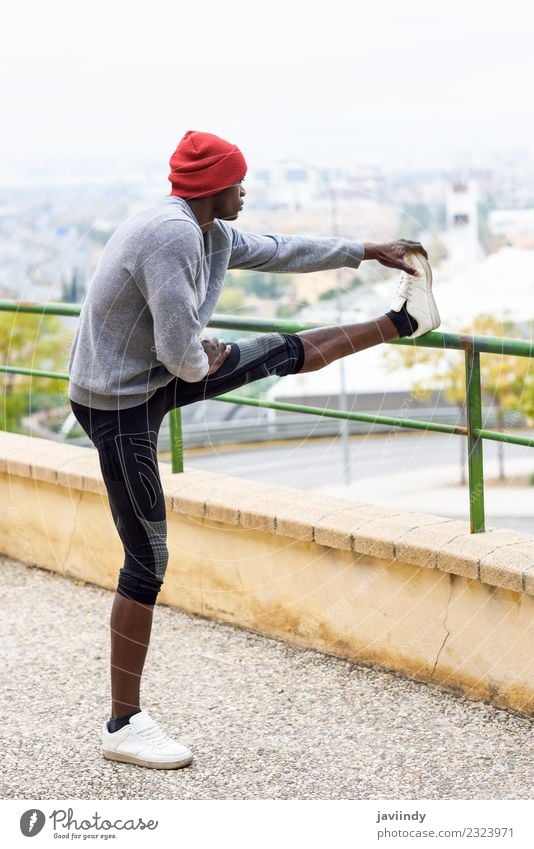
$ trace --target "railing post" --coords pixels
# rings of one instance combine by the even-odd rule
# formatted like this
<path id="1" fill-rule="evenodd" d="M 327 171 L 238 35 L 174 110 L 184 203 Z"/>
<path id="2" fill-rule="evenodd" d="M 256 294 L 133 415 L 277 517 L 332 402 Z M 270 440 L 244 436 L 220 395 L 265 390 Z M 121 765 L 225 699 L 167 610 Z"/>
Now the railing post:
<path id="1" fill-rule="evenodd" d="M 467 412 L 469 489 L 471 533 L 485 532 L 484 499 L 483 456 L 483 439 L 476 434 L 476 429 L 481 429 L 482 425 L 481 385 L 480 376 L 480 354 L 469 346 L 465 351 L 466 377 L 466 394 Z"/>
<path id="2" fill-rule="evenodd" d="M 171 450 L 172 472 L 177 473 L 183 472 L 183 443 L 181 421 L 181 412 L 179 408 L 173 408 L 170 412 L 170 430 Z"/>

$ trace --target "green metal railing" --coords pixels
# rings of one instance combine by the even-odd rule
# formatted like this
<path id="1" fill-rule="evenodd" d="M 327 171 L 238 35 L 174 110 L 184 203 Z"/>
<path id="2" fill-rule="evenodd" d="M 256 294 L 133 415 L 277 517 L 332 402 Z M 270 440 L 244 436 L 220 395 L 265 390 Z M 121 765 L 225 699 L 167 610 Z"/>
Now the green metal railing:
<path id="1" fill-rule="evenodd" d="M 231 393 L 213 397 L 218 401 L 375 424 L 383 424 L 403 428 L 460 435 L 468 439 L 469 496 L 471 533 L 485 532 L 483 456 L 483 440 L 487 439 L 530 447 L 534 447 L 534 439 L 490 430 L 482 429 L 482 407 L 480 369 L 480 353 L 488 353 L 526 357 L 534 357 L 534 343 L 517 339 L 444 333 L 433 331 L 415 339 L 395 339 L 386 344 L 462 350 L 465 356 L 466 382 L 466 427 L 449 425 L 398 417 L 374 415 L 242 397 Z M 239 318 L 215 314 L 207 326 L 230 330 L 292 333 L 324 326 L 324 324 Z M 61 303 L 41 304 L 17 301 L 0 300 L 0 311 L 5 311 L 72 316 L 78 316 L 82 306 Z M 183 472 L 183 445 L 180 410 L 174 408 L 170 413 L 172 472 Z M 0 371 L 32 375 L 38 377 L 48 377 L 69 380 L 68 374 L 0 365 Z"/>

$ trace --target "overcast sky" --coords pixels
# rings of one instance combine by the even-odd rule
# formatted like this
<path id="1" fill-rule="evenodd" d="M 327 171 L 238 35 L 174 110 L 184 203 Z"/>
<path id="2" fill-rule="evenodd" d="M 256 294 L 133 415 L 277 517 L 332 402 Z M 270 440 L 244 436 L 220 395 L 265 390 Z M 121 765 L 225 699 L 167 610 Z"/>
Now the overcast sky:
<path id="1" fill-rule="evenodd" d="M 3 8 L 1 52 L 2 128 L 2 168 L 26 170 L 37 163 L 46 168 L 61 162 L 96 162 L 112 170 L 140 161 L 165 162 L 187 128 L 214 132 L 240 145 L 251 166 L 273 157 L 300 156 L 315 161 L 351 161 L 369 157 L 391 163 L 397 158 L 422 158 L 432 153 L 533 147 L 534 27 L 528 3 L 511 0 L 501 3 L 371 0 L 364 2 L 297 0 L 219 0 L 145 0 L 141 3 L 105 0 L 28 0 Z"/>

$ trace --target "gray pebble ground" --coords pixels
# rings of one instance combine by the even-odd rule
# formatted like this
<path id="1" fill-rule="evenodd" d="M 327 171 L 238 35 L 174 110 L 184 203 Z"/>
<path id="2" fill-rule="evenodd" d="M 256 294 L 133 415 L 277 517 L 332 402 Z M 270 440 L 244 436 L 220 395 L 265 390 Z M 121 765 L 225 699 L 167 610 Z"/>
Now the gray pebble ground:
<path id="1" fill-rule="evenodd" d="M 382 671 L 304 649 L 157 605 L 143 681 L 142 705 L 166 730 L 192 749 L 196 759 L 190 767 L 178 770 L 156 770 L 105 761 L 100 754 L 100 728 L 109 711 L 108 626 L 113 593 L 2 557 L 0 561 L 5 603 L 0 623 L 3 667 L 1 798 L 12 799 L 532 799 L 534 786 L 533 720 Z"/>

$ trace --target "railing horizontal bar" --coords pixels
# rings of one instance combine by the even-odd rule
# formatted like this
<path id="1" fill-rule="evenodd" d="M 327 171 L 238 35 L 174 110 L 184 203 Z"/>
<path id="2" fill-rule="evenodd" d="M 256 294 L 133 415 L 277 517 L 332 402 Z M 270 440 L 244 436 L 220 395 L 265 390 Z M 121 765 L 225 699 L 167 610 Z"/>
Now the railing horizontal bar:
<path id="1" fill-rule="evenodd" d="M 281 402 L 261 402 L 256 399 L 249 399 L 227 394 L 229 395 L 217 396 L 212 400 L 225 401 L 231 403 L 297 412 L 312 414 L 328 417 L 411 428 L 421 430 L 428 430 L 467 436 L 467 429 L 462 427 L 388 416 L 375 416 L 367 414 L 330 410 L 302 405 L 290 404 L 285 404 Z M 486 439 L 527 446 L 534 447 L 534 439 L 481 429 L 476 429 L 476 435 Z M 40 377 L 68 380 L 69 374 L 19 367 L 0 365 L 0 372 L 17 373 Z"/>
<path id="2" fill-rule="evenodd" d="M 534 343 L 526 340 L 505 337 L 475 336 L 459 334 L 443 333 L 433 331 L 413 340 L 404 338 L 391 340 L 388 344 L 401 345 L 408 345 L 413 344 L 419 347 L 425 347 L 445 349 L 470 350 L 480 353 L 491 353 L 495 354 L 530 357 L 534 357 Z"/>
<path id="3" fill-rule="evenodd" d="M 387 344 L 447 349 L 470 350 L 481 352 L 530 357 L 534 357 L 534 341 L 522 340 L 504 337 L 476 336 L 461 334 L 444 333 L 433 331 L 415 339 L 396 339 L 388 341 Z M 230 317 L 223 314 L 214 314 L 206 326 L 232 330 L 296 333 L 305 330 L 329 326 L 324 323 L 309 323 L 272 319 L 254 319 L 234 316 Z M 79 316 L 82 304 L 72 304 L 60 302 L 46 303 L 0 299 L 0 311 L 4 311 L 71 316 Z"/>
<path id="4" fill-rule="evenodd" d="M 534 357 L 534 342 L 504 337 L 476 336 L 461 334 L 444 333 L 433 331 L 414 339 L 405 338 L 390 340 L 387 344 L 462 350 L 472 349 L 473 351 L 521 356 Z M 288 321 L 231 317 L 215 313 L 207 325 L 218 328 L 250 331 L 295 333 L 305 330 L 329 326 L 324 323 L 300 323 Z"/>
<path id="5" fill-rule="evenodd" d="M 229 395 L 217 396 L 212 400 L 225 401 L 231 403 L 297 412 L 312 414 L 328 417 L 381 424 L 385 424 L 422 430 L 428 430 L 467 436 L 467 429 L 462 427 L 387 416 L 376 416 L 351 412 L 330 410 L 302 405 L 286 404 L 279 402 L 261 402 L 256 399 L 249 399 Z M 534 439 L 481 429 L 476 429 L 476 435 L 482 438 L 530 447 L 534 447 Z M 18 373 L 32 376 L 68 380 L 70 376 L 67 374 L 28 368 L 0 365 L 0 372 Z"/>
<path id="6" fill-rule="evenodd" d="M 17 373 L 41 377 L 57 378 L 58 379 L 69 380 L 69 375 L 64 373 L 59 373 L 50 371 L 19 367 L 3 365 L 0 364 L 0 372 Z"/>
<path id="7" fill-rule="evenodd" d="M 271 401 L 263 401 L 258 399 L 241 397 L 230 394 L 214 396 L 212 400 L 258 407 L 310 414 L 327 417 L 381 424 L 386 424 L 420 430 L 456 434 L 467 436 L 467 428 L 430 422 L 395 417 L 381 416 L 337 410 L 332 410 L 309 406 L 289 404 Z"/>
<path id="8" fill-rule="evenodd" d="M 18 301 L 4 300 L 0 299 L 0 311 L 20 312 L 24 313 L 49 314 L 73 316 L 75 317 L 79 315 L 81 310 L 81 304 L 74 304 L 59 302 L 47 303 L 43 303 L 24 301 Z"/>
<path id="9" fill-rule="evenodd" d="M 473 433 L 478 437 L 495 441 L 521 445 L 529 447 L 534 447 L 534 438 L 515 436 L 510 434 L 486 430 L 484 429 L 475 428 Z"/>
<path id="10" fill-rule="evenodd" d="M 232 317 L 221 314 L 214 314 L 207 324 L 207 326 L 225 329 L 249 331 L 294 333 L 304 330 L 325 327 L 325 323 L 305 323 L 285 320 L 269 319 Z"/>

